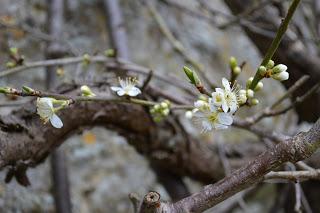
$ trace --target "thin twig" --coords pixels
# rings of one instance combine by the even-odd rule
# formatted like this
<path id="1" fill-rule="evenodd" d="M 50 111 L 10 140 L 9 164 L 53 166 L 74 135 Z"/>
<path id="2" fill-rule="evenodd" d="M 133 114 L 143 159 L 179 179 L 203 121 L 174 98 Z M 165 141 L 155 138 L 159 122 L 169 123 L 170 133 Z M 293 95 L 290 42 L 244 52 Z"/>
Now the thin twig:
<path id="1" fill-rule="evenodd" d="M 0 71 L 0 78 L 6 76 L 33 69 L 36 68 L 43 67 L 58 66 L 62 66 L 81 63 L 83 62 L 83 57 L 70 57 L 68 58 L 64 58 L 47 60 L 32 62 L 28 62 L 24 63 L 24 65 L 9 69 Z M 130 71 L 145 75 L 149 74 L 150 69 L 133 63 L 129 61 L 119 58 L 115 59 L 104 57 L 106 56 L 99 55 L 95 56 L 90 56 L 90 63 L 104 63 L 107 68 L 112 69 L 121 69 Z M 164 82 L 182 89 L 190 94 L 195 94 L 192 90 L 185 85 L 182 81 L 174 76 L 170 75 L 163 76 L 155 72 L 154 75 L 155 78 Z"/>
<path id="2" fill-rule="evenodd" d="M 302 191 L 300 183 L 296 182 L 298 183 L 294 183 L 295 193 L 295 200 L 296 200 L 294 208 L 295 212 L 300 213 L 302 213 L 301 206 L 302 208 L 301 203 L 301 191 Z"/>
<path id="3" fill-rule="evenodd" d="M 74 96 L 72 96 L 54 93 L 44 92 L 37 90 L 32 91 L 34 92 L 27 93 L 21 90 L 13 89 L 15 88 L 10 88 L 9 91 L 5 92 L 5 94 L 12 95 L 14 95 L 24 97 L 48 97 L 53 98 L 59 100 L 68 100 L 69 104 L 73 104 L 77 102 L 100 102 L 121 103 L 129 103 L 146 106 L 153 106 L 159 103 L 156 102 L 134 98 L 122 98 L 98 97 Z M 173 105 L 169 108 L 173 110 L 191 109 L 194 107 L 187 105 Z"/>
<path id="4" fill-rule="evenodd" d="M 153 74 L 153 72 L 151 69 L 150 71 L 141 88 L 142 93 L 144 90 L 145 92 L 145 90 L 150 82 L 152 78 Z"/>
<path id="5" fill-rule="evenodd" d="M 286 31 L 296 9 L 300 2 L 300 0 L 293 0 L 290 6 L 287 14 L 277 31 L 276 36 L 273 40 L 263 59 L 260 66 L 266 66 L 269 61 L 270 60 L 271 60 L 279 45 Z M 263 77 L 260 73 L 258 69 L 250 86 L 250 89 L 254 90 L 255 88 L 258 83 Z"/>
<path id="6" fill-rule="evenodd" d="M 309 78 L 309 76 L 303 76 L 293 85 L 286 91 L 286 93 L 278 99 L 272 105 L 267 107 L 253 116 L 246 118 L 246 121 L 248 125 L 252 125 L 267 117 L 275 116 L 286 113 L 288 111 L 293 108 L 300 103 L 301 103 L 306 99 L 316 92 L 320 85 L 319 83 L 314 86 L 302 96 L 296 97 L 294 101 L 291 104 L 284 108 L 279 110 L 274 110 L 275 107 L 279 105 L 286 99 L 290 97 L 292 93 L 298 90 Z"/>
<path id="7" fill-rule="evenodd" d="M 317 170 L 309 171 L 282 171 L 276 172 L 272 171 L 265 175 L 264 177 L 265 181 L 267 179 L 285 179 L 293 181 L 298 181 L 307 180 L 311 179 L 318 180 L 320 179 L 320 169 L 315 169 Z"/>

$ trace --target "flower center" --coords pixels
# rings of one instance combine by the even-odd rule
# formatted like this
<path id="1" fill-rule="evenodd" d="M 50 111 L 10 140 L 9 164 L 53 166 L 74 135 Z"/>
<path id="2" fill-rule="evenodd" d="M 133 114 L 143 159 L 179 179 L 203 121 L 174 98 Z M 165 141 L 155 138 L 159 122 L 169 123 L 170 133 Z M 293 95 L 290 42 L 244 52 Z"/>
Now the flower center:
<path id="1" fill-rule="evenodd" d="M 216 112 L 211 113 L 208 117 L 208 119 L 211 123 L 215 123 L 217 121 L 218 117 L 218 113 Z"/>

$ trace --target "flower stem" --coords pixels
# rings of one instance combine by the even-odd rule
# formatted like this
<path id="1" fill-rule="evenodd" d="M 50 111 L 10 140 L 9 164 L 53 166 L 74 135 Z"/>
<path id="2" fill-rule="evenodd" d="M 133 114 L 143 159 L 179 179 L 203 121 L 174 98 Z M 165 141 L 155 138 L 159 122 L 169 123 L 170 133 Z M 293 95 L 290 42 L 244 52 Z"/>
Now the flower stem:
<path id="1" fill-rule="evenodd" d="M 282 22 L 276 34 L 276 36 L 272 42 L 267 52 L 264 57 L 262 62 L 260 66 L 266 66 L 269 61 L 270 60 L 271 60 L 281 41 L 288 27 L 289 23 L 290 22 L 297 7 L 300 2 L 300 0 L 293 0 L 289 8 L 288 12 L 286 16 Z M 256 86 L 263 77 L 264 76 L 260 75 L 259 71 L 257 70 L 253 80 L 250 86 L 250 89 L 254 90 Z"/>

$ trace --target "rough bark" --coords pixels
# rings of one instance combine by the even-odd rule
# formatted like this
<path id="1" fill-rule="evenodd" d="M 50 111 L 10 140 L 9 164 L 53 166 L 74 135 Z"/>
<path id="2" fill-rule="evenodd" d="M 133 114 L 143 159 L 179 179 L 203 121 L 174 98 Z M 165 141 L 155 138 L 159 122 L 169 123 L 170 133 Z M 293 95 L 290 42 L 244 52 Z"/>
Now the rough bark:
<path id="1" fill-rule="evenodd" d="M 235 171 L 228 176 L 218 182 L 217 183 L 205 186 L 203 190 L 179 201 L 175 203 L 167 203 L 159 201 L 160 197 L 157 201 L 157 205 L 148 205 L 148 199 L 145 199 L 151 194 L 147 194 L 142 203 L 145 206 L 149 206 L 148 211 L 146 211 L 142 208 L 140 212 L 142 213 L 147 212 L 156 212 L 179 213 L 187 212 L 194 213 L 202 212 L 212 207 L 238 192 L 263 180 L 265 174 L 286 162 L 296 162 L 310 157 L 320 146 L 320 119 L 319 119 L 308 132 L 301 132 L 293 137 L 283 141 L 263 153 L 243 167 Z"/>
<path id="2" fill-rule="evenodd" d="M 170 121 L 160 124 L 155 124 L 143 107 L 129 104 L 109 103 L 86 103 L 76 104 L 58 113 L 64 123 L 63 129 L 55 129 L 49 124 L 42 124 L 36 112 L 35 103 L 25 106 L 24 109 L 17 110 L 10 115 L 0 117 L 0 168 L 8 167 L 17 169 L 20 165 L 35 166 L 44 160 L 53 149 L 58 146 L 70 135 L 78 130 L 81 126 L 92 126 L 101 125 L 114 130 L 125 137 L 131 145 L 135 147 L 138 152 L 143 154 L 149 158 L 152 164 L 162 169 L 169 170 L 175 174 L 181 176 L 188 175 L 195 178 L 200 181 L 207 182 L 220 179 L 224 175 L 222 170 L 216 169 L 221 167 L 219 158 L 209 149 L 205 143 L 200 143 L 193 139 L 187 144 L 187 140 L 181 133 L 177 133 Z"/>

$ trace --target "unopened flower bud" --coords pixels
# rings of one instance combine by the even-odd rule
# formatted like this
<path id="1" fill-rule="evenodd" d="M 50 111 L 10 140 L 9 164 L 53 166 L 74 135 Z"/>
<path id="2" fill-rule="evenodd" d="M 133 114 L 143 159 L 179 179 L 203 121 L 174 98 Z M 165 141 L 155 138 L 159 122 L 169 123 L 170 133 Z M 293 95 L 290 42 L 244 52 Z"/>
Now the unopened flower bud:
<path id="1" fill-rule="evenodd" d="M 260 83 L 259 81 L 255 88 L 255 91 L 258 91 L 262 89 L 263 88 L 263 84 L 260 80 Z"/>
<path id="2" fill-rule="evenodd" d="M 259 104 L 259 100 L 255 98 L 251 100 L 251 105 L 255 105 Z"/>
<path id="3" fill-rule="evenodd" d="M 193 115 L 192 111 L 186 111 L 185 113 L 185 117 L 188 119 L 192 119 Z"/>
<path id="4" fill-rule="evenodd" d="M 274 62 L 273 60 L 269 60 L 269 61 L 266 66 L 267 69 L 272 69 L 273 68 L 275 63 Z"/>
<path id="5" fill-rule="evenodd" d="M 237 66 L 237 59 L 234 57 L 230 57 L 229 62 L 230 67 L 233 71 Z"/>
<path id="6" fill-rule="evenodd" d="M 31 94 L 35 92 L 34 89 L 31 88 L 27 86 L 22 86 L 23 93 L 24 92 L 28 94 Z"/>
<path id="7" fill-rule="evenodd" d="M 264 76 L 266 73 L 267 72 L 267 68 L 264 66 L 260 66 L 258 69 L 259 74 L 262 76 Z"/>
<path id="8" fill-rule="evenodd" d="M 247 92 L 247 97 L 249 98 L 253 98 L 254 96 L 254 91 L 250 89 L 248 89 Z"/>
<path id="9" fill-rule="evenodd" d="M 10 61 L 6 63 L 6 67 L 9 68 L 14 68 L 16 65 L 16 63 L 12 61 Z"/>
<path id="10" fill-rule="evenodd" d="M 277 74 L 278 73 L 285 72 L 287 70 L 287 66 L 283 64 L 279 64 L 275 66 L 272 70 L 272 74 Z"/>
<path id="11" fill-rule="evenodd" d="M 10 88 L 8 87 L 0 87 L 0 93 L 6 94 L 10 92 Z"/>
<path id="12" fill-rule="evenodd" d="M 248 88 L 249 88 L 253 80 L 253 77 L 251 77 L 247 80 L 246 85 Z"/>
<path id="13" fill-rule="evenodd" d="M 113 49 L 108 49 L 104 52 L 107 57 L 115 57 L 116 55 L 116 51 Z"/>
<path id="14" fill-rule="evenodd" d="M 161 102 L 161 104 L 160 104 L 162 108 L 168 108 L 170 106 L 165 102 Z"/>
<path id="15" fill-rule="evenodd" d="M 239 75 L 241 72 L 241 68 L 238 66 L 237 66 L 233 69 L 233 73 L 236 75 Z"/>
<path id="16" fill-rule="evenodd" d="M 240 105 L 246 103 L 247 99 L 247 98 L 246 94 L 239 94 L 238 98 L 238 102 Z"/>
<path id="17" fill-rule="evenodd" d="M 167 108 L 163 110 L 162 113 L 165 117 L 166 116 L 169 114 L 170 110 Z"/>
<path id="18" fill-rule="evenodd" d="M 156 104 L 154 107 L 155 110 L 157 111 L 161 108 L 159 104 Z"/>
<path id="19" fill-rule="evenodd" d="M 283 72 L 277 73 L 272 75 L 271 77 L 276 80 L 283 81 L 288 79 L 289 77 L 289 73 L 285 71 Z"/>
<path id="20" fill-rule="evenodd" d="M 96 96 L 87 85 L 83 85 L 82 87 L 81 85 L 81 89 L 80 87 L 82 94 L 82 96 L 88 97 L 92 97 Z"/>
<path id="21" fill-rule="evenodd" d="M 89 54 L 84 54 L 82 59 L 84 64 L 87 65 L 90 63 L 90 59 L 91 59 Z"/>
<path id="22" fill-rule="evenodd" d="M 201 84 L 201 82 L 195 71 L 194 71 L 189 68 L 185 66 L 184 65 L 183 69 L 185 73 L 190 81 L 190 82 L 196 86 L 200 86 Z"/>

